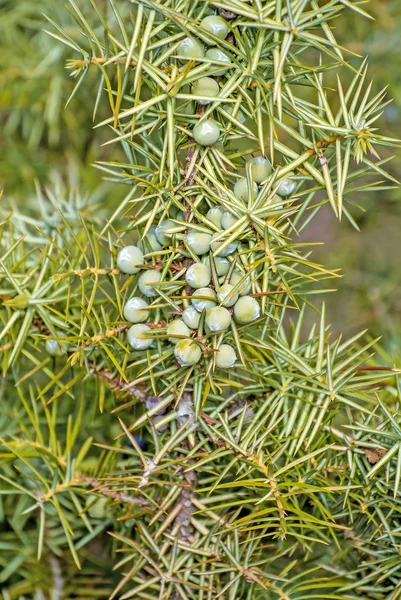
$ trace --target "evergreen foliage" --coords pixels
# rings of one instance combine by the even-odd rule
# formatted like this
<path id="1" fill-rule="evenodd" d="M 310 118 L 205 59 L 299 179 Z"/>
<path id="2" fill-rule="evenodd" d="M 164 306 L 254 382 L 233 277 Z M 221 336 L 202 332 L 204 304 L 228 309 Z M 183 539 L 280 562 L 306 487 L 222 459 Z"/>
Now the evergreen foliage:
<path id="1" fill-rule="evenodd" d="M 323 303 L 313 301 L 339 274 L 313 262 L 312 246 L 298 242 L 297 235 L 327 202 L 336 218 L 352 222 L 367 192 L 384 190 L 397 182 L 387 169 L 389 150 L 400 142 L 379 133 L 375 124 L 387 103 L 384 91 L 372 95 L 364 59 L 355 71 L 348 62 L 349 54 L 335 41 L 335 22 L 344 11 L 350 20 L 369 16 L 359 3 L 348 0 L 244 0 L 68 1 L 77 26 L 72 30 L 49 18 L 49 34 L 67 47 L 68 65 L 76 82 L 72 97 L 84 88 L 108 144 L 122 147 L 125 159 L 97 161 L 98 169 L 111 182 L 127 186 L 124 200 L 103 219 L 98 199 L 58 190 L 38 191 L 37 213 L 2 210 L 0 260 L 2 400 L 0 423 L 0 579 L 4 599 L 127 598 L 201 600 L 400 598 L 401 590 L 400 537 L 401 423 L 396 368 L 375 366 L 373 342 L 363 332 L 347 340 L 331 337 Z M 316 324 L 308 331 L 304 325 L 306 310 L 317 313 Z M 108 116 L 98 118 L 108 104 Z"/>

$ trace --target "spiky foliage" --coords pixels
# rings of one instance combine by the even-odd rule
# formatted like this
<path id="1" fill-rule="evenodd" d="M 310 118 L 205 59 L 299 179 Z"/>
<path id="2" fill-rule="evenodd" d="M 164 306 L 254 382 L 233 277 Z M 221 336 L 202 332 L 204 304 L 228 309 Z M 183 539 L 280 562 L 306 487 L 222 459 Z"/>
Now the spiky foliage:
<path id="1" fill-rule="evenodd" d="M 310 248 L 297 242 L 297 234 L 325 203 L 330 203 L 335 217 L 350 219 L 365 193 L 386 188 L 393 179 L 385 170 L 386 148 L 398 143 L 378 133 L 374 124 L 385 104 L 384 93 L 371 96 L 364 63 L 353 71 L 335 40 L 332 25 L 346 8 L 349 19 L 365 13 L 358 4 L 347 1 L 181 1 L 87 3 L 70 1 L 70 10 L 78 25 L 72 32 L 51 21 L 51 35 L 69 47 L 72 74 L 83 87 L 89 72 L 99 72 L 99 81 L 93 93 L 94 112 L 106 101 L 113 115 L 98 124 L 109 132 L 109 144 L 121 144 L 127 158 L 97 164 L 109 180 L 129 187 L 124 200 L 104 218 L 104 206 L 61 189 L 38 192 L 38 213 L 4 212 L 1 227 L 1 353 L 3 376 L 1 426 L 1 580 L 4 598 L 84 598 L 205 599 L 398 598 L 400 593 L 399 494 L 401 470 L 401 424 L 396 369 L 374 366 L 372 341 L 358 335 L 349 340 L 332 339 L 321 302 L 316 324 L 309 331 L 303 326 L 312 295 L 323 291 L 322 281 L 339 276 L 312 261 Z M 188 306 L 193 291 L 184 279 L 191 265 L 201 261 L 189 233 L 206 233 L 211 286 L 216 289 L 237 271 L 232 297 L 244 290 L 258 304 L 257 318 L 245 324 L 230 313 L 230 327 L 217 334 L 207 327 L 207 312 L 188 334 L 200 352 L 194 366 L 177 363 L 168 325 Z M 131 349 L 123 310 L 128 299 L 143 293 L 142 273 L 156 273 L 149 295 L 147 350 Z M 188 59 L 179 54 L 186 36 L 222 50 L 230 60 L 227 71 L 211 57 Z M 126 276 L 117 266 L 118 250 L 137 241 L 145 254 L 138 273 Z M 205 147 L 193 140 L 194 125 L 213 117 L 220 131 L 218 143 Z M 200 24 L 203 17 L 219 12 L 227 19 L 229 33 L 225 40 L 209 34 Z M 268 156 L 273 170 L 255 187 L 251 156 Z M 196 95 L 194 83 L 206 75 L 218 82 L 216 96 Z M 217 359 L 222 342 L 232 347 L 238 359 L 232 368 L 220 368 Z M 218 207 L 228 212 L 231 222 L 224 230 L 208 210 Z M 228 253 L 228 273 L 218 275 L 218 259 Z M 153 231 L 169 219 L 164 237 Z M 245 194 L 232 189 L 240 181 Z"/>

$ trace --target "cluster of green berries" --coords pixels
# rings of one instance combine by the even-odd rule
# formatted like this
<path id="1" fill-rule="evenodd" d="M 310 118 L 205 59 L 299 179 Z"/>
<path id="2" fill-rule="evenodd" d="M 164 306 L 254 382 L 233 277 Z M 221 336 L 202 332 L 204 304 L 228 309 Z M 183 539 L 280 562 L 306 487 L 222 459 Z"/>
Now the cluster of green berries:
<path id="1" fill-rule="evenodd" d="M 261 313 L 258 301 L 250 295 L 251 285 L 249 277 L 235 266 L 227 257 L 235 252 L 237 243 L 229 244 L 221 251 L 220 256 L 212 258 L 210 253 L 218 249 L 222 242 L 214 241 L 211 235 L 192 230 L 185 237 L 186 244 L 199 259 L 188 267 L 185 274 L 185 283 L 193 290 L 179 318 L 175 318 L 166 325 L 166 337 L 174 346 L 174 355 L 181 366 L 193 365 L 199 362 L 202 356 L 201 346 L 198 339 L 200 323 L 206 334 L 222 335 L 229 330 L 233 319 L 240 324 L 248 324 L 259 318 Z M 154 338 L 151 334 L 151 327 L 146 323 L 152 309 L 148 301 L 158 296 L 157 286 L 161 279 L 160 271 L 153 269 L 144 269 L 144 254 L 142 249 L 146 243 L 154 252 L 169 239 L 169 227 L 175 227 L 173 222 L 166 220 L 148 234 L 143 242 L 139 242 L 138 246 L 126 246 L 119 251 L 117 258 L 117 266 L 123 272 L 131 275 L 138 274 L 138 287 L 143 297 L 136 296 L 127 301 L 124 307 L 124 318 L 133 324 L 128 331 L 128 342 L 134 350 L 145 350 L 152 345 Z M 233 366 L 236 360 L 236 354 L 234 348 L 228 344 L 220 343 L 215 356 L 215 366 L 226 368 Z M 213 259 L 218 281 L 212 284 L 211 262 Z M 207 214 L 217 215 L 216 207 Z"/>

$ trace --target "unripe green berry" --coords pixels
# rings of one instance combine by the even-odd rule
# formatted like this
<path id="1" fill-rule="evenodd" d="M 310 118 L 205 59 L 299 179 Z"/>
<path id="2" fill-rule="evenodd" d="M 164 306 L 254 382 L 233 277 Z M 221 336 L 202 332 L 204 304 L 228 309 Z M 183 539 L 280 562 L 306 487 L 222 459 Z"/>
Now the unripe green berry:
<path id="1" fill-rule="evenodd" d="M 207 212 L 206 217 L 220 229 L 221 229 L 221 224 L 222 220 L 223 210 L 221 207 L 216 206 L 212 208 Z"/>
<path id="2" fill-rule="evenodd" d="M 93 518 L 100 519 L 105 518 L 106 512 L 106 507 L 108 502 L 108 498 L 104 497 L 99 497 L 95 494 L 90 494 L 87 498 L 85 504 L 89 514 Z"/>
<path id="3" fill-rule="evenodd" d="M 218 48 L 210 48 L 206 53 L 206 58 L 210 59 L 210 60 L 228 63 L 227 67 L 222 66 L 217 70 L 214 65 L 210 65 L 213 69 L 213 76 L 221 76 L 229 69 L 231 65 L 231 61 L 230 57 Z"/>
<path id="4" fill-rule="evenodd" d="M 237 358 L 234 350 L 231 345 L 226 344 L 222 344 L 219 348 L 216 354 L 215 359 L 215 363 L 218 368 L 228 368 L 232 367 L 235 363 Z"/>
<path id="5" fill-rule="evenodd" d="M 219 252 L 219 256 L 224 257 L 228 256 L 234 252 L 237 248 L 238 244 L 235 242 L 230 242 L 224 249 Z M 220 239 L 217 241 L 213 241 L 216 237 L 220 235 L 221 234 L 215 234 L 212 239 L 210 246 L 212 252 L 215 252 L 221 247 L 225 240 L 224 239 Z"/>
<path id="6" fill-rule="evenodd" d="M 221 17 L 216 15 L 211 15 L 206 17 L 201 21 L 200 26 L 203 30 L 209 33 L 213 34 L 221 39 L 225 39 L 229 33 L 229 29 L 227 25 L 225 20 Z"/>
<path id="7" fill-rule="evenodd" d="M 188 269 L 185 276 L 186 282 L 193 288 L 197 289 L 206 287 L 209 285 L 211 278 L 211 274 L 210 270 L 208 266 L 202 263 L 193 263 Z"/>
<path id="8" fill-rule="evenodd" d="M 223 229 L 227 229 L 233 225 L 238 221 L 237 217 L 232 214 L 228 211 L 224 211 L 223 215 L 222 216 L 222 227 Z"/>
<path id="9" fill-rule="evenodd" d="M 235 183 L 233 191 L 235 195 L 242 201 L 247 202 L 249 197 L 248 183 L 246 178 L 241 178 Z M 253 182 L 253 192 L 254 198 L 257 194 L 258 188 L 255 182 Z"/>
<path id="10" fill-rule="evenodd" d="M 140 269 L 144 262 L 144 258 L 143 253 L 140 248 L 130 245 L 121 249 L 118 254 L 116 263 L 121 272 L 128 274 L 133 274 L 138 273 Z"/>
<path id="11" fill-rule="evenodd" d="M 237 105 L 229 103 L 231 104 L 224 104 L 222 107 L 226 112 L 233 116 L 233 118 L 241 124 L 244 124 L 247 118 L 245 114 L 240 110 L 239 109 L 236 113 L 235 110 L 236 106 Z"/>
<path id="12" fill-rule="evenodd" d="M 190 332 L 188 327 L 182 319 L 176 319 L 170 323 L 167 328 L 167 334 L 170 336 L 174 336 L 168 338 L 171 343 L 175 344 L 180 341 L 181 337 L 190 337 Z M 174 337 L 179 335 L 180 337 Z"/>
<path id="13" fill-rule="evenodd" d="M 252 322 L 259 318 L 260 314 L 260 308 L 259 304 L 256 299 L 250 296 L 242 296 L 237 302 L 234 307 L 234 314 L 235 318 L 239 323 L 243 324 L 247 324 Z"/>
<path id="14" fill-rule="evenodd" d="M 45 343 L 45 348 L 48 354 L 52 356 L 60 356 L 64 355 L 67 351 L 67 343 L 64 341 L 60 341 L 56 339 L 47 339 Z M 66 335 L 60 332 L 56 332 L 56 336 L 61 338 Z"/>
<path id="15" fill-rule="evenodd" d="M 230 277 L 230 282 L 233 286 L 237 286 L 237 285 L 242 279 L 243 281 L 237 289 L 240 296 L 246 295 L 250 292 L 251 288 L 251 282 L 249 277 L 244 278 L 245 274 L 237 270 L 234 270 Z"/>
<path id="16" fill-rule="evenodd" d="M 161 272 L 154 270 L 146 270 L 139 276 L 138 283 L 140 291 L 147 297 L 157 297 L 157 289 L 152 284 L 158 283 L 161 279 Z"/>
<path id="17" fill-rule="evenodd" d="M 208 310 L 213 307 L 217 304 L 217 297 L 215 291 L 210 288 L 206 287 L 195 290 L 191 297 L 191 302 L 197 311 L 201 312 L 205 309 Z"/>
<path id="18" fill-rule="evenodd" d="M 147 320 L 149 314 L 149 310 L 147 302 L 143 299 L 139 297 L 133 297 L 125 304 L 123 312 L 124 318 L 128 321 L 135 323 L 139 323 Z"/>
<path id="19" fill-rule="evenodd" d="M 151 252 L 155 252 L 160 251 L 162 247 L 157 238 L 156 231 L 156 226 L 151 226 L 149 230 L 144 239 L 138 241 L 137 246 L 144 254 Z"/>
<path id="20" fill-rule="evenodd" d="M 270 161 L 263 157 L 258 157 L 253 158 L 249 161 L 251 169 L 253 180 L 258 184 L 259 184 L 270 175 L 272 171 L 272 167 Z"/>
<path id="21" fill-rule="evenodd" d="M 290 196 L 295 190 L 297 186 L 297 182 L 291 178 L 296 175 L 291 171 L 288 175 L 280 180 L 280 184 L 277 190 L 277 194 L 281 197 L 286 197 Z"/>
<path id="22" fill-rule="evenodd" d="M 218 124 L 215 120 L 211 119 L 204 119 L 197 123 L 193 129 L 193 137 L 196 142 L 201 145 L 206 146 L 213 145 L 218 141 L 220 134 L 220 129 Z"/>
<path id="23" fill-rule="evenodd" d="M 226 275 L 229 270 L 230 266 L 231 263 L 226 258 L 219 256 L 218 256 L 214 258 L 216 269 L 218 276 Z"/>
<path id="24" fill-rule="evenodd" d="M 226 307 L 230 307 L 234 305 L 237 301 L 239 295 L 237 291 L 233 292 L 234 286 L 231 284 L 226 284 L 222 286 L 217 290 L 217 297 L 222 306 Z"/>
<path id="25" fill-rule="evenodd" d="M 144 350 L 150 347 L 153 342 L 152 338 L 147 336 L 151 331 L 150 327 L 144 324 L 136 324 L 131 326 L 127 333 L 128 342 L 134 350 Z"/>
<path id="26" fill-rule="evenodd" d="M 211 308 L 207 311 L 205 320 L 206 324 L 212 332 L 220 332 L 226 330 L 230 326 L 231 322 L 231 315 L 229 311 L 225 308 L 220 306 L 215 307 Z"/>
<path id="27" fill-rule="evenodd" d="M 195 230 L 193 230 L 188 233 L 186 237 L 186 241 L 188 245 L 195 254 L 200 255 L 205 254 L 209 252 L 210 248 L 211 235 L 199 232 Z"/>
<path id="28" fill-rule="evenodd" d="M 165 232 L 169 230 L 169 229 L 175 226 L 175 225 L 171 220 L 165 219 L 156 227 L 155 231 L 156 237 L 158 241 L 162 246 L 167 245 L 170 241 L 172 233 L 169 234 Z"/>
<path id="29" fill-rule="evenodd" d="M 203 58 L 205 54 L 204 48 L 202 44 L 197 40 L 193 38 L 187 37 L 179 44 L 177 51 L 178 55 L 189 59 L 196 58 Z"/>
<path id="30" fill-rule="evenodd" d="M 183 312 L 182 315 L 182 319 L 187 326 L 192 329 L 197 329 L 199 325 L 200 318 L 200 314 L 193 305 L 189 305 Z"/>
<path id="31" fill-rule="evenodd" d="M 190 339 L 185 339 L 179 341 L 176 345 L 174 351 L 175 356 L 181 366 L 190 366 L 194 365 L 198 363 L 201 357 L 201 349 L 197 343 Z"/>
<path id="32" fill-rule="evenodd" d="M 203 77 L 194 82 L 191 93 L 195 96 L 205 96 L 213 98 L 217 96 L 219 92 L 219 86 L 216 80 L 210 77 Z M 208 104 L 211 100 L 198 99 L 199 104 L 204 105 Z"/>

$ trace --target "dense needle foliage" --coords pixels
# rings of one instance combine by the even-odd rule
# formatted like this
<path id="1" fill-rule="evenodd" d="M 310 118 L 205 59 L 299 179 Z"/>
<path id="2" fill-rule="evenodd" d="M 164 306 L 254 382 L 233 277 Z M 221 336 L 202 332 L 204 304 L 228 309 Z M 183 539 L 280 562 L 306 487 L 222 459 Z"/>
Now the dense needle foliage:
<path id="1" fill-rule="evenodd" d="M 349 67 L 349 53 L 336 42 L 334 25 L 344 11 L 350 20 L 369 17 L 359 5 L 347 0 L 260 0 L 95 2 L 70 0 L 68 7 L 76 22 L 75 30 L 49 19 L 52 48 L 62 48 L 80 94 L 84 90 L 106 143 L 116 149 L 116 161 L 97 161 L 101 173 L 117 188 L 126 187 L 126 196 L 103 217 L 102 198 L 39 189 L 35 213 L 2 210 L 0 263 L 2 396 L 0 468 L 0 581 L 4 598 L 81 598 L 208 599 L 399 598 L 401 593 L 400 536 L 401 423 L 396 369 L 374 366 L 373 342 L 362 333 L 348 340 L 331 336 L 323 305 L 314 296 L 334 286 L 338 274 L 314 262 L 311 245 L 302 244 L 297 236 L 326 203 L 337 220 L 351 222 L 367 192 L 384 190 L 396 182 L 387 169 L 390 148 L 399 143 L 376 130 L 376 122 L 387 103 L 384 91 L 372 94 L 364 59 L 357 70 Z M 202 19 L 220 15 L 226 27 L 216 36 Z M 120 250 L 138 244 L 134 261 L 127 270 Z M 210 305 L 201 306 L 190 297 L 207 287 Z M 317 319 L 310 331 L 304 327 L 304 314 L 314 308 Z M 146 303 L 142 315 L 126 306 L 135 297 Z M 204 265 L 193 279 L 193 265 Z M 192 306 L 191 322 L 182 315 Z M 219 288 L 231 286 L 225 298 Z"/>

